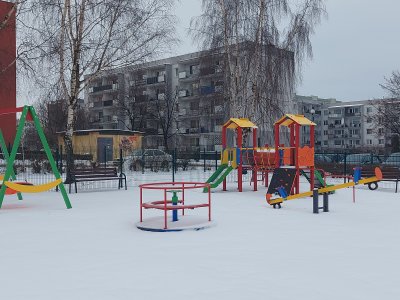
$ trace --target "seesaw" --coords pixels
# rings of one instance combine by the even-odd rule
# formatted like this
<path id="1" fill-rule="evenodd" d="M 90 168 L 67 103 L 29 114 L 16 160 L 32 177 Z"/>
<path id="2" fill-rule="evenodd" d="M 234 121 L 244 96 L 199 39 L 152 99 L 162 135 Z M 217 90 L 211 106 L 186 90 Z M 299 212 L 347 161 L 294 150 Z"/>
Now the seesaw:
<path id="1" fill-rule="evenodd" d="M 293 200 L 306 197 L 316 196 L 318 202 L 318 195 L 323 194 L 324 196 L 324 203 L 325 201 L 325 195 L 327 200 L 327 196 L 329 192 L 335 191 L 341 189 L 350 187 L 354 187 L 357 185 L 363 185 L 382 180 L 382 172 L 378 166 L 375 170 L 375 176 L 363 179 L 361 179 L 361 168 L 355 168 L 354 177 L 354 181 L 322 188 L 293 195 L 287 195 L 287 194 L 284 188 L 278 188 L 277 193 L 281 196 L 278 198 L 272 198 L 273 194 L 266 194 L 267 203 L 276 208 L 281 208 L 281 204 L 285 201 Z M 315 207 L 314 210 L 315 213 Z"/>

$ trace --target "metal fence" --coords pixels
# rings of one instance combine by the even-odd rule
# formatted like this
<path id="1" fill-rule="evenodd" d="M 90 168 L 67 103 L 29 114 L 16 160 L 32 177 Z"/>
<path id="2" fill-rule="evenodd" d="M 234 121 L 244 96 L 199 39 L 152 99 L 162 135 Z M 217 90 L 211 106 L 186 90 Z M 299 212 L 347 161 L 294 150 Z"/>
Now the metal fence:
<path id="1" fill-rule="evenodd" d="M 114 167 L 127 175 L 128 186 L 136 186 L 144 182 L 163 181 L 179 181 L 179 180 L 204 182 L 213 174 L 220 164 L 221 153 L 217 151 L 208 151 L 201 149 L 197 151 L 185 152 L 176 150 L 168 151 L 163 151 L 156 149 L 143 149 L 139 151 L 127 151 L 119 150 L 117 155 L 97 155 L 95 160 L 95 155 L 89 153 L 84 149 L 74 149 L 74 161 L 75 167 L 84 168 L 91 168 Z M 368 153 L 349 154 L 345 153 L 315 153 L 315 160 L 316 167 L 334 175 L 342 176 L 351 175 L 355 166 L 379 166 L 385 168 L 400 168 L 400 153 L 395 153 L 387 156 Z M 18 152 L 14 167 L 18 180 L 28 181 L 34 184 L 42 184 L 54 180 L 50 165 L 43 151 L 24 151 Z M 93 190 L 117 187 L 119 183 L 112 181 L 100 181 L 96 182 L 87 182 L 79 183 L 79 190 Z M 54 150 L 53 154 L 60 172 L 65 181 L 67 171 L 66 156 L 62 148 Z M 0 159 L 0 174 L 5 172 L 6 164 L 1 154 Z M 228 182 L 238 181 L 235 171 L 227 178 Z M 244 179 L 250 181 L 250 171 Z"/>

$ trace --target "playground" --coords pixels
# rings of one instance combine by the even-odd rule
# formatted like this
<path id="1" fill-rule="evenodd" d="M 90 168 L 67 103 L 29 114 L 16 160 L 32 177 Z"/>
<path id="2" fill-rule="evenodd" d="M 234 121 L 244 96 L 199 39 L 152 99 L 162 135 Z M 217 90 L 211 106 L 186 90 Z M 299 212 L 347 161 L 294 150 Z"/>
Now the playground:
<path id="1" fill-rule="evenodd" d="M 311 197 L 290 201 L 280 210 L 271 208 L 265 201 L 265 189 L 254 192 L 247 181 L 242 194 L 236 191 L 237 183 L 228 181 L 226 193 L 219 187 L 212 194 L 213 218 L 218 224 L 206 230 L 175 233 L 151 233 L 137 230 L 135 224 L 139 219 L 138 183 L 126 190 L 112 190 L 100 192 L 85 192 L 69 195 L 74 209 L 66 209 L 59 193 L 25 194 L 23 202 L 16 200 L 16 196 L 5 197 L 0 213 L 2 266 L 0 273 L 2 284 L 1 296 L 6 299 L 160 299 L 397 299 L 400 291 L 397 281 L 400 264 L 398 258 L 400 247 L 396 226 L 400 204 L 398 197 L 391 187 L 370 191 L 365 186 L 357 187 L 357 203 L 352 203 L 352 188 L 342 189 L 331 195 L 330 213 L 311 214 Z M 146 216 L 159 215 L 160 211 L 146 210 Z M 302 178 L 300 185 L 306 190 L 309 183 Z M 207 208 L 202 209 L 192 214 L 207 214 Z"/>

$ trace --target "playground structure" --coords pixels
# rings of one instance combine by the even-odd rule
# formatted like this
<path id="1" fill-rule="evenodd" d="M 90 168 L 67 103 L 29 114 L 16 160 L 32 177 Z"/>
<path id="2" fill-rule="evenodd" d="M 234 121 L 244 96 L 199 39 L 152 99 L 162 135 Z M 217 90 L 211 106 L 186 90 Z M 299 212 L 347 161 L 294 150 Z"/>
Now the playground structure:
<path id="1" fill-rule="evenodd" d="M 275 147 L 275 168 L 294 168 L 295 170 L 294 185 L 290 191 L 287 191 L 291 194 L 298 194 L 300 191 L 300 175 L 305 174 L 305 170 L 309 172 L 309 177 L 306 177 L 310 183 L 310 190 L 313 190 L 315 182 L 314 146 L 314 133 L 316 124 L 302 115 L 297 115 L 287 114 L 274 123 Z M 304 126 L 310 127 L 309 144 L 301 146 L 301 138 L 300 129 Z M 289 128 L 289 146 L 280 143 L 280 130 L 281 126 Z M 273 189 L 270 185 L 269 192 Z"/>
<path id="2" fill-rule="evenodd" d="M 0 116 L 5 115 L 19 113 L 21 114 L 13 146 L 10 153 L 8 152 L 5 141 L 1 132 L 0 133 L 0 144 L 6 163 L 6 170 L 5 174 L 0 176 L 1 183 L 0 196 L 0 208 L 1 208 L 5 195 L 13 194 L 17 193 L 19 200 L 22 200 L 22 193 L 39 193 L 47 191 L 58 186 L 60 190 L 66 206 L 68 209 L 72 207 L 54 159 L 39 120 L 33 107 L 31 106 L 24 106 L 22 107 L 4 109 L 0 109 Z M 27 121 L 32 121 L 37 132 L 55 177 L 55 181 L 40 185 L 34 185 L 23 182 L 15 182 L 16 178 L 13 167 L 17 152 L 20 145 L 24 127 Z"/>
<path id="3" fill-rule="evenodd" d="M 318 195 L 320 194 L 324 195 L 324 206 L 322 207 L 325 212 L 329 211 L 328 210 L 328 197 L 329 193 L 344 188 L 353 187 L 353 202 L 355 202 L 355 186 L 360 185 L 367 185 L 372 183 L 377 182 L 383 179 L 382 172 L 378 166 L 375 170 L 375 176 L 367 178 L 362 179 L 361 174 L 361 168 L 355 168 L 354 171 L 353 181 L 341 184 L 323 187 L 318 189 L 316 188 L 311 191 L 309 191 L 292 195 L 289 195 L 288 191 L 292 189 L 292 188 L 295 183 L 295 173 L 293 172 L 285 181 L 285 186 L 283 186 L 276 188 L 277 192 L 280 196 L 279 198 L 272 198 L 273 195 L 268 193 L 266 195 L 266 199 L 268 203 L 275 208 L 281 208 L 281 205 L 284 201 L 293 200 L 305 197 L 313 196 L 313 212 L 318 213 L 319 209 L 321 209 L 318 205 Z M 287 169 L 292 171 L 294 169 Z"/>
<path id="4" fill-rule="evenodd" d="M 253 190 L 257 191 L 258 175 L 260 171 L 263 175 L 263 179 L 267 185 L 268 179 L 268 172 L 274 168 L 275 162 L 274 148 L 262 147 L 257 147 L 257 131 L 258 127 L 247 118 L 231 118 L 223 125 L 222 132 L 222 143 L 221 164 L 216 171 L 205 183 L 209 183 L 211 188 L 215 188 L 223 182 L 223 190 L 226 191 L 226 178 L 233 170 L 237 170 L 238 182 L 238 191 L 243 192 L 243 175 L 248 171 L 252 171 Z M 227 145 L 227 137 L 228 129 L 234 131 L 236 144 L 229 147 Z M 245 146 L 245 138 L 252 136 L 252 146 Z M 206 193 L 207 188 L 203 189 Z"/>
<path id="5" fill-rule="evenodd" d="M 208 183 L 188 182 L 163 182 L 161 183 L 153 183 L 143 184 L 139 186 L 140 190 L 140 222 L 136 224 L 137 228 L 147 231 L 165 232 L 170 231 L 195 230 L 199 230 L 207 228 L 211 226 L 211 197 L 210 186 Z M 207 188 L 208 192 L 207 202 L 192 204 L 188 204 L 187 193 L 188 190 L 204 189 Z M 185 216 L 185 210 L 192 210 L 199 208 L 208 208 L 208 218 L 207 220 L 196 218 L 193 216 Z M 160 191 L 163 193 L 163 199 L 149 202 L 144 202 L 144 194 L 145 190 Z M 153 218 L 146 221 L 143 220 L 143 209 L 155 209 L 164 211 L 163 217 Z M 168 211 L 172 211 L 172 215 L 171 222 L 168 222 Z M 172 194 L 171 199 L 168 199 L 168 193 Z M 182 213 L 181 217 L 177 216 L 180 210 Z M 178 198 L 178 194 L 181 194 L 181 199 Z"/>

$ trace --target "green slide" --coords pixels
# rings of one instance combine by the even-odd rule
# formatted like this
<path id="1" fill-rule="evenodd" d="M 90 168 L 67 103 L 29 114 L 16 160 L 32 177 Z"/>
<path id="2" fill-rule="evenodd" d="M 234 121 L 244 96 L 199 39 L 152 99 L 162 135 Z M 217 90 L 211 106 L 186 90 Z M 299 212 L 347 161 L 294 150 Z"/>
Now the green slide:
<path id="1" fill-rule="evenodd" d="M 206 182 L 210 184 L 211 188 L 215 188 L 220 184 L 223 182 L 223 181 L 233 169 L 233 167 L 226 164 L 222 164 L 222 165 L 218 167 L 218 168 Z M 208 192 L 208 188 L 204 188 L 203 192 Z"/>
<path id="2" fill-rule="evenodd" d="M 315 170 L 314 173 L 315 179 L 318 181 L 314 184 L 316 188 L 327 187 L 334 186 L 331 184 L 326 184 L 325 186 L 325 182 L 324 179 L 321 174 L 318 170 Z M 304 170 L 301 170 L 301 174 L 306 178 L 309 183 L 310 181 L 309 172 L 305 172 Z"/>

